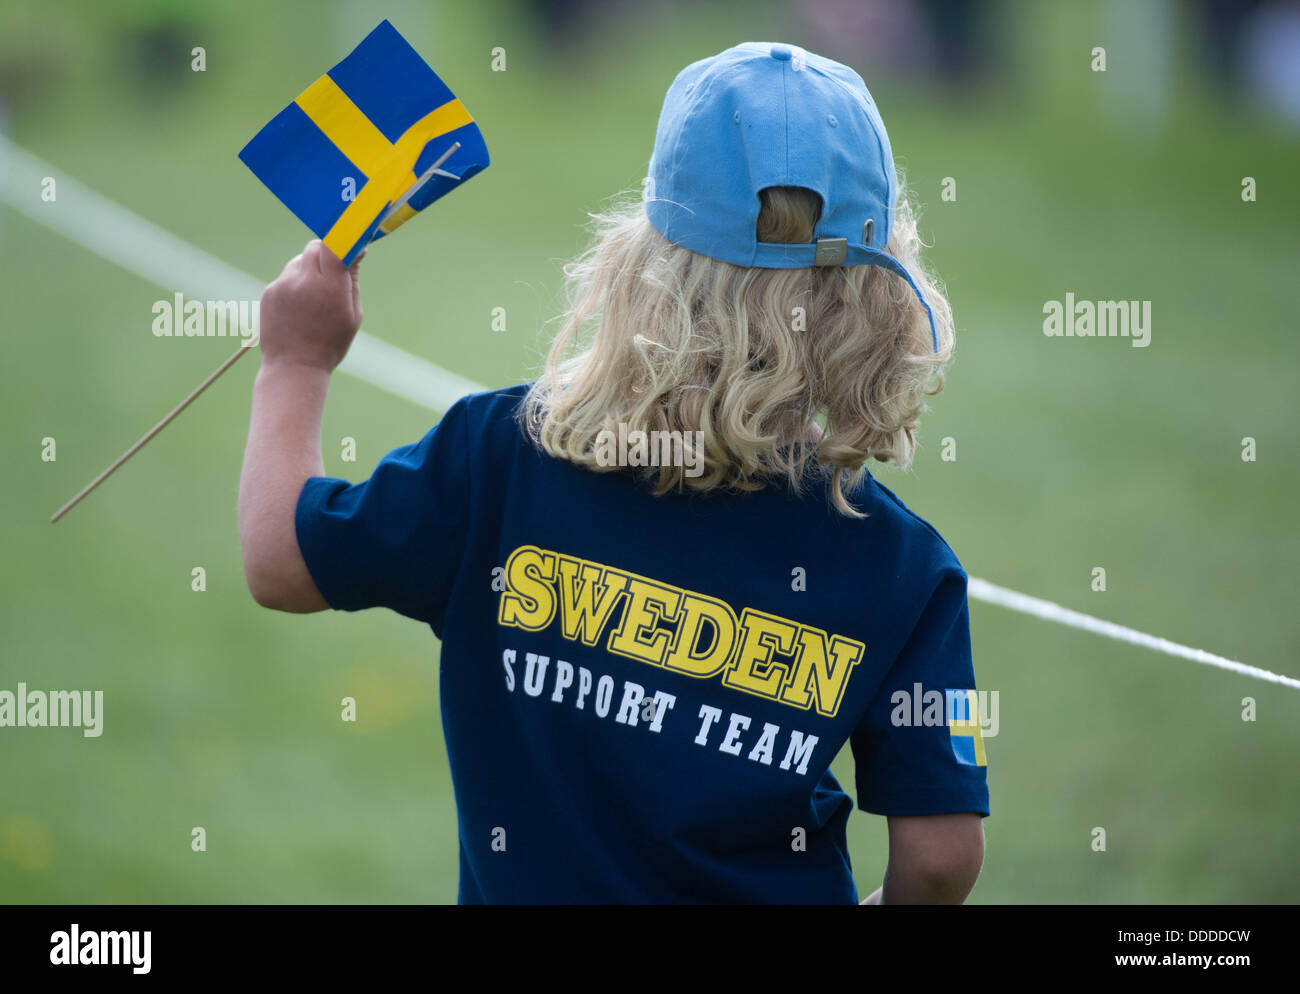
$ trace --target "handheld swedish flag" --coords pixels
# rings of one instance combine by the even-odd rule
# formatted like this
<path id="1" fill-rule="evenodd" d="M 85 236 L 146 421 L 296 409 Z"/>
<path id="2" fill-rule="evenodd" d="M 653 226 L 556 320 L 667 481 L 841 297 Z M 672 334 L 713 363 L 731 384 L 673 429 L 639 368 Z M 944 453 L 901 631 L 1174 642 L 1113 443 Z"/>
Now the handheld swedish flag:
<path id="1" fill-rule="evenodd" d="M 272 119 L 238 154 L 253 173 L 348 266 L 368 243 L 388 233 L 489 165 L 488 151 L 479 129 L 464 106 L 387 19 L 382 22 L 347 56 Z"/>

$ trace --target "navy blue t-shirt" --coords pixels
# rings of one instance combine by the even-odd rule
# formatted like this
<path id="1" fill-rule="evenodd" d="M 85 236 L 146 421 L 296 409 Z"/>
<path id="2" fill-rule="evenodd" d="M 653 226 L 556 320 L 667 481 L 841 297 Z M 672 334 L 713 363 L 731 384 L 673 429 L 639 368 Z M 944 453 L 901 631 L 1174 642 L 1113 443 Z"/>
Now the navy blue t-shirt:
<path id="1" fill-rule="evenodd" d="M 295 513 L 299 545 L 315 582 L 331 607 L 348 611 L 383 606 L 429 624 L 441 641 L 441 711 L 458 812 L 461 903 L 851 903 L 858 899 L 844 833 L 852 802 L 828 768 L 846 741 L 852 744 L 859 807 L 882 816 L 989 811 L 984 750 L 977 719 L 964 571 L 940 535 L 870 476 L 853 497 L 866 519 L 853 520 L 830 509 L 823 484 L 798 497 L 779 484 L 758 492 L 654 495 L 634 470 L 599 473 L 547 456 L 527 440 L 514 417 L 525 386 L 466 396 L 420 442 L 390 452 L 364 484 L 320 476 L 306 482 Z"/>

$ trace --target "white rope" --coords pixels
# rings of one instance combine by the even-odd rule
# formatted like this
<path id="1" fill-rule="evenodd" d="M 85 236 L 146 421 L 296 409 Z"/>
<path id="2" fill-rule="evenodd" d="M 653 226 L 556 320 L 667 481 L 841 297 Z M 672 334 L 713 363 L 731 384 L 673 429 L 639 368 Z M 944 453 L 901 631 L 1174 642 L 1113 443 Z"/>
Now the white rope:
<path id="1" fill-rule="evenodd" d="M 264 282 L 231 266 L 86 187 L 0 136 L 0 198 L 20 213 L 124 269 L 173 292 L 178 290 L 225 299 L 259 299 Z M 487 388 L 364 332 L 358 334 L 340 370 L 380 389 L 440 414 L 461 397 Z M 1299 680 L 1156 637 L 971 577 L 967 588 L 970 597 L 1046 620 L 1261 680 L 1300 689 Z M 41 183 L 46 176 L 56 179 L 57 200 L 51 204 L 40 199 Z"/>
<path id="2" fill-rule="evenodd" d="M 968 593 L 970 597 L 1064 625 L 1207 665 L 1235 672 L 1258 679 L 1300 689 L 1299 680 L 1151 635 L 1066 608 L 1058 604 L 1001 587 L 975 577 L 968 579 Z"/>
<path id="3" fill-rule="evenodd" d="M 0 199 L 20 213 L 112 263 L 171 292 L 179 291 L 215 299 L 258 300 L 266 283 L 226 263 L 90 189 L 9 141 L 0 133 Z M 482 386 L 361 331 L 339 370 L 387 392 L 440 413 L 466 394 L 485 390 Z M 48 203 L 40 197 L 45 176 L 56 179 L 56 200 Z"/>

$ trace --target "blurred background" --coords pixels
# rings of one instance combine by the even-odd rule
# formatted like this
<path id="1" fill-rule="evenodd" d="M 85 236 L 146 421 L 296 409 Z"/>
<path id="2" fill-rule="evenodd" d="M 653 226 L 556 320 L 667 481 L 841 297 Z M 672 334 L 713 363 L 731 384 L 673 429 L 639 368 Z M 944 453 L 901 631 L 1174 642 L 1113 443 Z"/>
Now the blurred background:
<path id="1" fill-rule="evenodd" d="M 264 123 L 388 16 L 481 122 L 493 167 L 371 252 L 363 279 L 367 331 L 483 384 L 500 387 L 532 376 L 560 305 L 560 265 L 585 245 L 587 214 L 644 177 L 663 93 L 682 66 L 744 40 L 783 40 L 850 63 L 868 80 L 883 114 L 959 324 L 956 358 L 924 424 L 913 468 L 876 474 L 945 535 L 971 575 L 1294 677 L 1300 674 L 1296 288 L 1300 249 L 1300 5 L 1288 2 L 824 0 L 801 2 L 225 2 L 9 0 L 0 12 L 0 129 L 11 141 L 169 232 L 267 282 L 310 236 L 235 157 Z M 151 306 L 172 293 L 0 205 L 0 292 L 7 318 L 1 377 L 3 481 L 0 689 L 101 689 L 105 695 L 103 736 L 87 739 L 76 729 L 0 728 L 0 902 L 455 902 L 456 819 L 438 715 L 437 644 L 427 629 L 385 611 L 292 618 L 256 608 L 242 583 L 234 504 L 255 363 L 240 364 L 124 470 L 56 526 L 46 518 L 230 353 L 229 340 L 155 338 Z M 987 741 L 992 804 L 985 869 L 971 902 L 1294 902 L 1300 889 L 1299 694 L 974 602 L 972 620 L 979 687 L 1000 693 L 1000 731 Z M 422 436 L 436 414 L 339 375 L 324 420 L 326 472 L 360 480 L 387 450 Z M 1046 338 L 1042 306 L 1065 297 L 1152 301 L 1152 340 Z M 855 872 L 863 894 L 878 886 L 886 855 L 884 820 L 855 812 L 849 823 Z M 852 794 L 852 761 L 846 750 L 833 769 Z M 356 698 L 358 721 L 340 721 L 342 697 Z M 341 438 L 356 439 L 357 462 L 341 461 Z M 206 829 L 207 852 L 191 851 L 194 827 Z M 41 460 L 43 438 L 57 439 L 57 460 Z M 956 440 L 956 461 L 941 459 L 942 438 Z M 506 308 L 506 330 L 492 330 L 492 309 Z M 1093 591 L 1093 568 L 1106 569 L 1106 591 Z"/>

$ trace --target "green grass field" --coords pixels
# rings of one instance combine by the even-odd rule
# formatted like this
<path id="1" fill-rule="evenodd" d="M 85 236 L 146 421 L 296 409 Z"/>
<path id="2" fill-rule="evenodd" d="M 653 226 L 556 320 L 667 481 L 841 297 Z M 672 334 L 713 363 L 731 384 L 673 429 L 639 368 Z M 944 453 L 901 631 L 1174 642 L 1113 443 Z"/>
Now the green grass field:
<path id="1" fill-rule="evenodd" d="M 1297 140 L 1208 96 L 1181 70 L 1164 131 L 1128 131 L 1112 113 L 1124 96 L 1086 60 L 1101 31 L 1094 5 L 1013 4 L 1016 58 L 1001 88 L 960 102 L 917 83 L 872 83 L 959 322 L 957 357 L 925 423 L 913 469 L 877 474 L 944 534 L 972 575 L 1268 669 L 1300 676 L 1300 614 L 1295 610 L 1300 439 L 1296 431 Z M 456 894 L 456 819 L 438 716 L 437 644 L 428 630 L 388 612 L 290 617 L 257 609 L 243 586 L 234 506 L 254 362 L 239 365 L 124 470 L 56 526 L 45 519 L 225 357 L 228 341 L 155 339 L 150 307 L 172 293 L 93 255 L 12 210 L 0 206 L 0 280 L 8 325 L 0 388 L 4 406 L 0 688 L 103 689 L 104 735 L 85 739 L 77 729 L 0 729 L 0 902 L 454 902 Z M 8 135 L 64 172 L 236 267 L 269 281 L 310 236 L 235 158 L 256 129 L 386 15 L 391 17 L 479 119 L 495 161 L 484 175 L 373 250 L 362 271 L 367 331 L 484 384 L 502 386 L 531 376 L 559 303 L 560 263 L 583 246 L 585 214 L 644 175 L 662 94 L 680 66 L 745 39 L 803 36 L 780 8 L 680 7 L 603 21 L 585 46 L 542 46 L 515 7 L 493 0 L 465 13 L 381 3 L 329 18 L 309 3 L 203 5 L 170 77 L 141 82 L 122 40 L 136 5 L 8 6 L 0 17 L 0 64 L 37 66 L 9 104 Z M 987 741 L 992 806 L 985 868 L 972 902 L 1294 902 L 1299 889 L 1298 693 L 975 603 L 971 615 L 979 686 L 1000 692 L 1000 735 Z M 420 437 L 437 415 L 340 374 L 323 425 L 327 472 L 359 480 L 388 449 Z M 1083 298 L 1152 300 L 1152 344 L 1044 337 L 1042 305 L 1070 291 Z M 886 852 L 883 820 L 856 812 L 850 822 L 855 871 L 864 895 L 878 884 Z M 189 45 L 206 46 L 207 72 L 189 71 Z M 341 697 L 356 697 L 359 721 L 340 722 Z M 852 793 L 852 761 L 846 750 L 834 770 Z M 1241 201 L 1242 176 L 1257 178 L 1259 202 Z M 508 71 L 490 72 L 492 47 L 506 47 Z M 357 463 L 339 460 L 343 436 L 357 439 Z M 1242 462 L 1242 437 L 1257 439 L 1258 461 Z M 956 178 L 957 201 L 940 201 L 942 178 Z M 206 829 L 207 852 L 190 851 L 193 827 Z M 941 438 L 956 439 L 957 461 L 940 460 Z M 507 331 L 491 331 L 492 308 L 506 308 Z M 207 591 L 191 591 L 193 567 L 206 568 Z M 44 437 L 57 439 L 57 461 L 40 460 Z M 1106 568 L 1107 591 L 1090 589 L 1093 567 Z M 1107 829 L 1107 851 L 1091 850 L 1093 827 Z M 1242 721 L 1243 697 L 1257 700 L 1257 721 Z"/>

